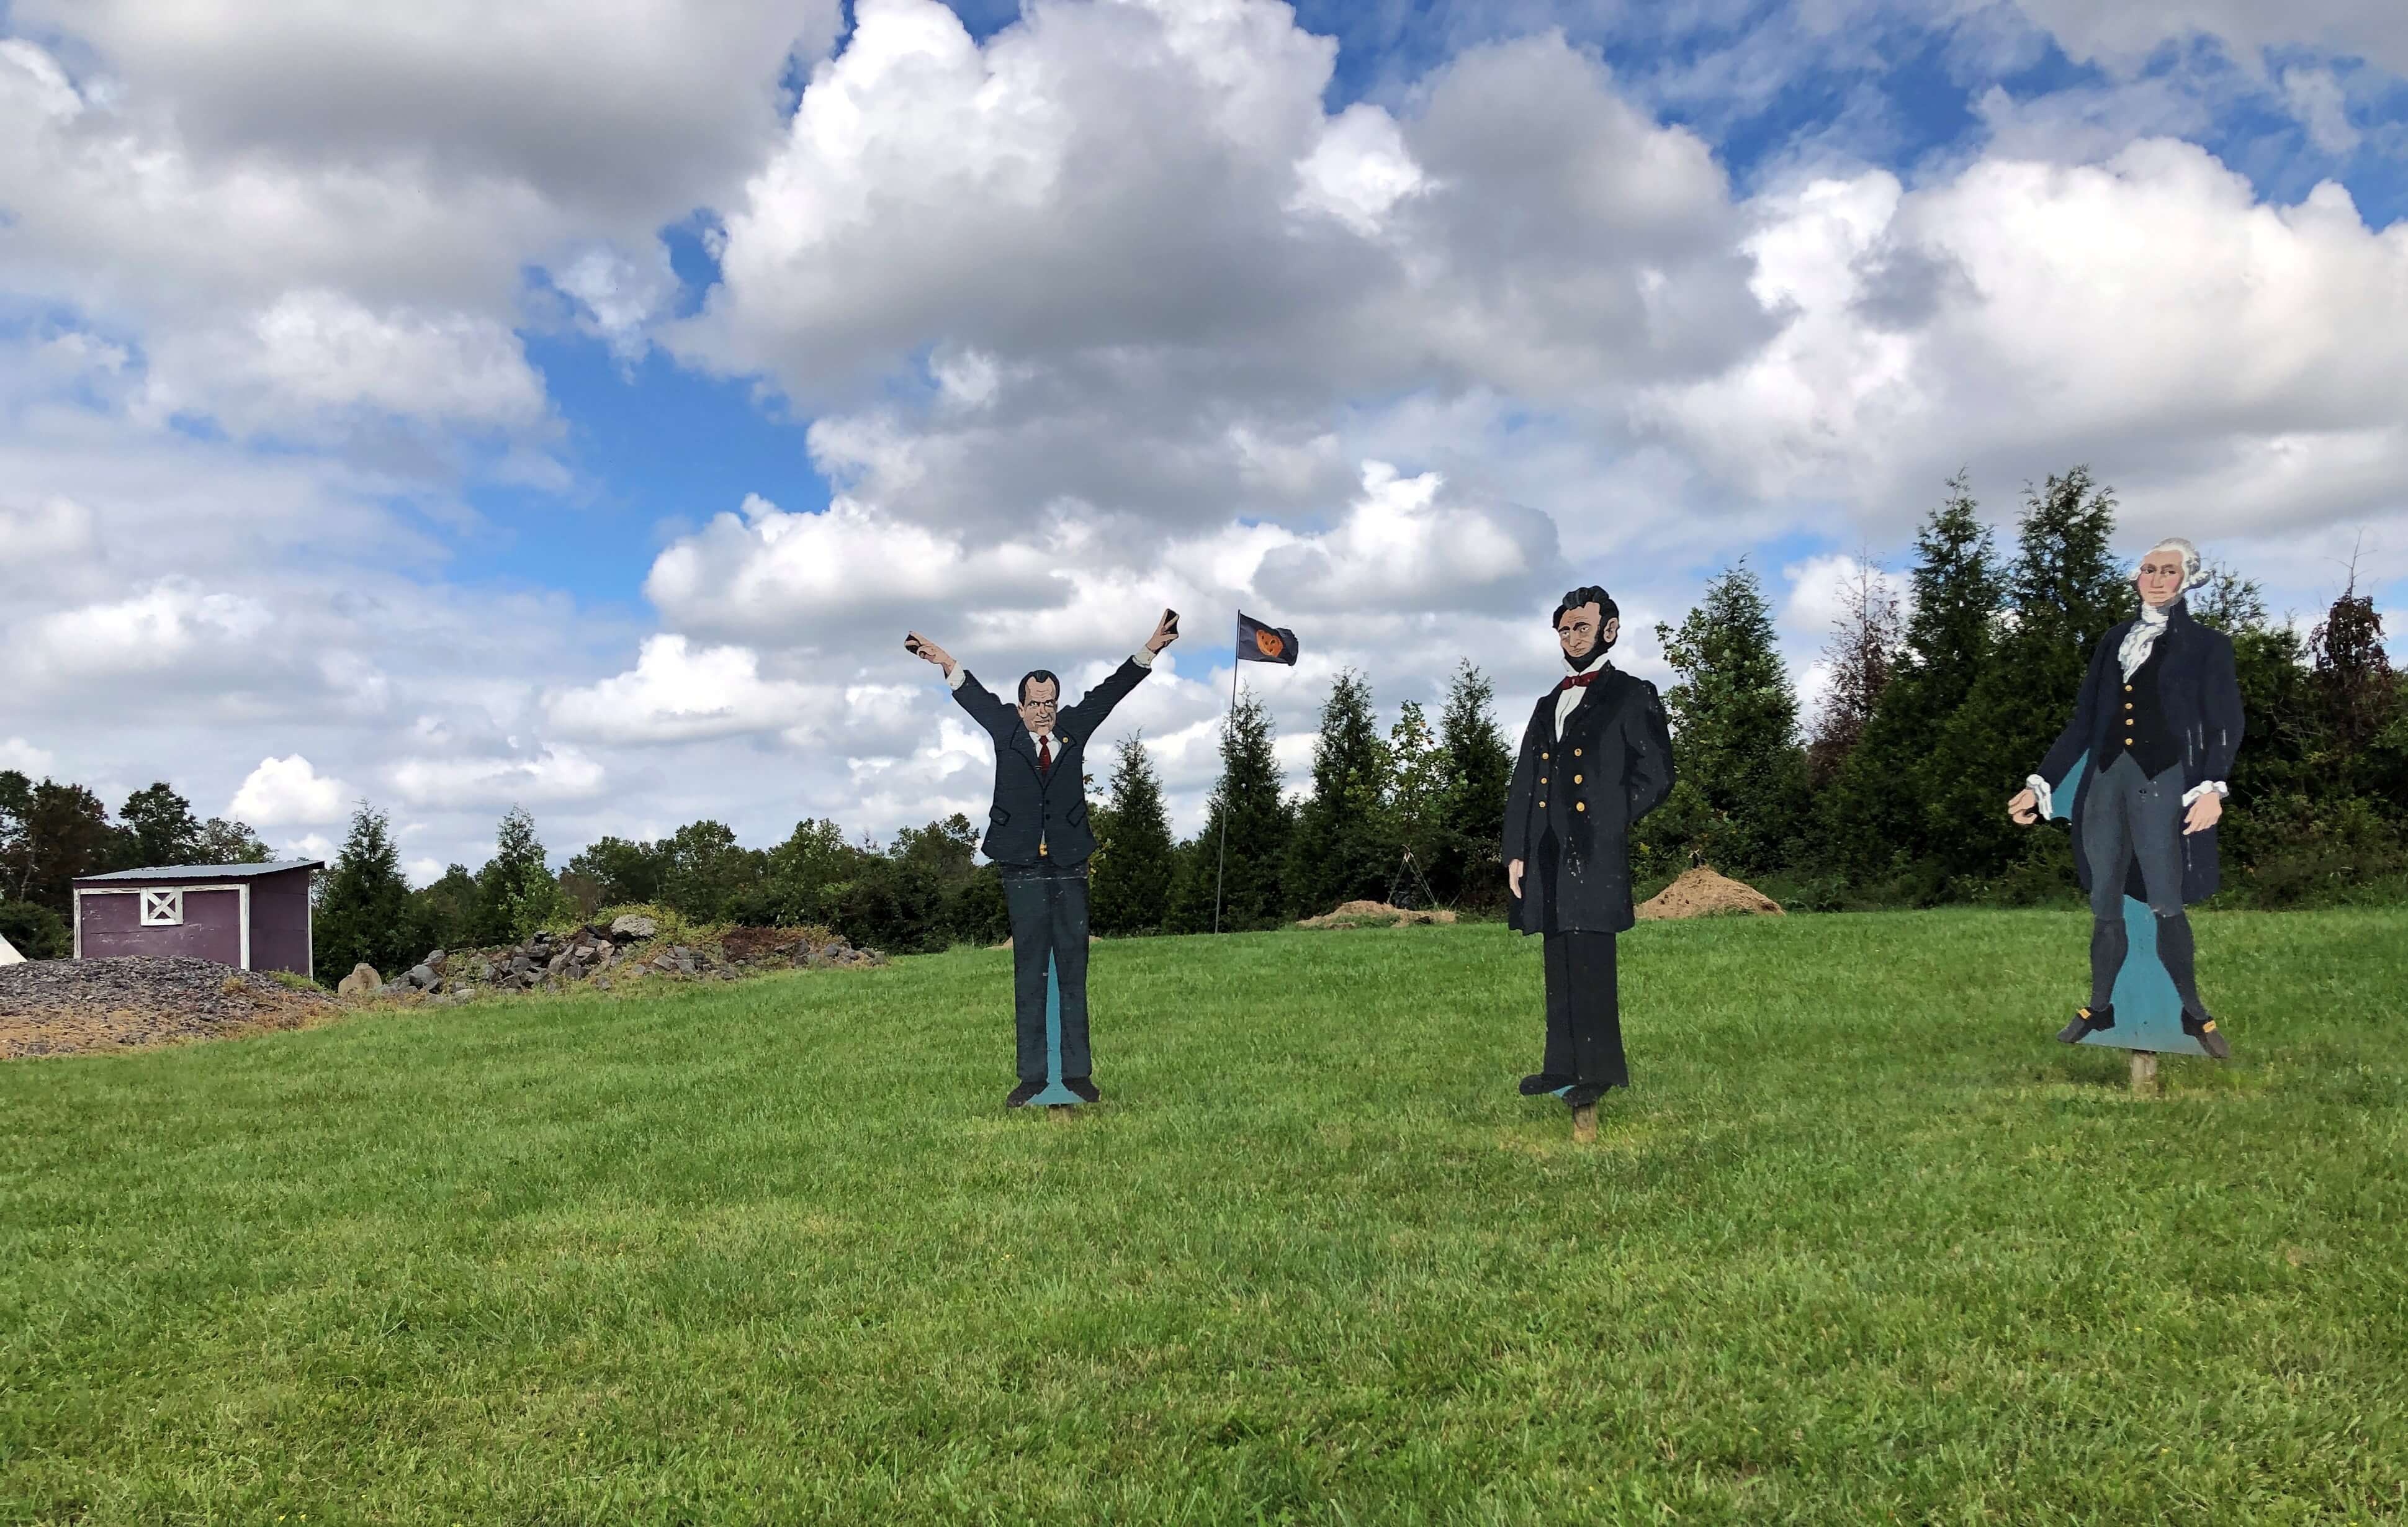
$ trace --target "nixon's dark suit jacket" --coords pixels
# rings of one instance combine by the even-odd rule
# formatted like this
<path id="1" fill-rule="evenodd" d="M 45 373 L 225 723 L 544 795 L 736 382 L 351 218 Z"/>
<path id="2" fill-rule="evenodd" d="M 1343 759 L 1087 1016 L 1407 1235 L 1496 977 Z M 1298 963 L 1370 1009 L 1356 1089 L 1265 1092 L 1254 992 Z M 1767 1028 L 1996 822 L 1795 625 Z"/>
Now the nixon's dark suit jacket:
<path id="1" fill-rule="evenodd" d="M 2184 600 L 2169 608 L 2168 629 L 2158 638 L 2153 662 L 2134 673 L 2135 681 L 2147 682 L 2154 671 L 2157 703 L 2175 740 L 2185 791 L 2204 782 L 2227 780 L 2243 736 L 2243 712 L 2230 639 L 2191 618 Z M 2086 753 L 2088 758 L 2070 810 L 2078 880 L 2086 891 L 2092 887 L 2092 872 L 2084 845 L 2083 825 L 2089 785 L 2122 751 L 2122 735 L 2116 728 L 2126 697 L 2119 651 L 2134 619 L 2113 627 L 2098 642 L 2079 694 L 2072 720 L 2049 750 L 2037 772 L 2055 786 Z M 2183 901 L 2203 900 L 2219 887 L 2220 870 L 2214 828 L 2181 836 L 2185 861 Z M 2130 869 L 2127 891 L 2138 900 L 2146 900 L 2137 863 Z"/>
<path id="2" fill-rule="evenodd" d="M 1674 783 L 1669 724 L 1654 685 L 1610 667 L 1591 685 L 1566 721 L 1560 741 L 1554 734 L 1558 691 L 1551 690 L 1537 705 L 1526 728 L 1509 791 L 1502 843 L 1504 861 L 1524 860 L 1523 893 L 1513 910 L 1513 925 L 1525 933 L 1626 930 L 1634 925 L 1627 848 L 1627 829 L 1662 801 Z M 1554 875 L 1545 874 L 1537 848 L 1552 831 L 1560 856 Z"/>
<path id="3" fill-rule="evenodd" d="M 1089 738 L 1151 670 L 1129 659 L 1077 702 L 1056 713 L 1051 771 L 1040 775 L 1038 751 L 1014 706 L 1000 699 L 967 671 L 953 698 L 996 742 L 996 768 L 990 823 L 981 848 L 998 865 L 1034 866 L 1045 861 L 1067 867 L 1085 862 L 1095 848 L 1082 785 L 1083 748 Z"/>

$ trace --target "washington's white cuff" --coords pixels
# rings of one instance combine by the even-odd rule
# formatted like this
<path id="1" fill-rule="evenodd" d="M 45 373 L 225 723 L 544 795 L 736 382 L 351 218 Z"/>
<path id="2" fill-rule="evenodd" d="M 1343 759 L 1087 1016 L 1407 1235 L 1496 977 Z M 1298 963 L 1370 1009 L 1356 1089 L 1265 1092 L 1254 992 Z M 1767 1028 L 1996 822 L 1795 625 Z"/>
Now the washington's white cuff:
<path id="1" fill-rule="evenodd" d="M 1151 669 L 1156 655 L 1141 647 L 1132 654 L 1130 660 L 1144 668 Z"/>
<path id="2" fill-rule="evenodd" d="M 2181 799 L 2181 803 L 2186 808 L 2195 803 L 2202 795 L 2212 792 L 2221 798 L 2229 798 L 2229 791 L 2226 782 L 2213 781 L 2203 783 L 2187 790 Z"/>
<path id="3" fill-rule="evenodd" d="M 2049 783 L 2036 773 L 2027 777 L 2027 785 L 2033 793 L 2041 817 L 2044 819 L 2053 815 L 2053 790 Z"/>
<path id="4" fill-rule="evenodd" d="M 950 690 L 958 691 L 966 680 L 967 676 L 966 666 L 955 661 L 945 680 Z"/>

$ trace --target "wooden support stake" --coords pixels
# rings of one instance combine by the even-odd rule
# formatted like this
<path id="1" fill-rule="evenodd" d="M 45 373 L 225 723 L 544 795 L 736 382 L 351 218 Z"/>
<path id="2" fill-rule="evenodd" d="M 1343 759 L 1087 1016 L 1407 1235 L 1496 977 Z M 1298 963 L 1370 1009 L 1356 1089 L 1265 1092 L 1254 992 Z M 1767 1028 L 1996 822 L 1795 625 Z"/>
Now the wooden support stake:
<path id="1" fill-rule="evenodd" d="M 1594 1143 L 1597 1138 L 1596 1106 L 1592 1104 L 1574 1108 L 1572 1112 L 1574 1140 L 1578 1143 L 1586 1144 Z"/>
<path id="2" fill-rule="evenodd" d="M 2156 1052 L 2135 1050 L 2130 1053 L 2130 1082 L 2132 1092 L 2141 1095 L 2156 1095 L 2158 1087 L 2157 1056 Z"/>

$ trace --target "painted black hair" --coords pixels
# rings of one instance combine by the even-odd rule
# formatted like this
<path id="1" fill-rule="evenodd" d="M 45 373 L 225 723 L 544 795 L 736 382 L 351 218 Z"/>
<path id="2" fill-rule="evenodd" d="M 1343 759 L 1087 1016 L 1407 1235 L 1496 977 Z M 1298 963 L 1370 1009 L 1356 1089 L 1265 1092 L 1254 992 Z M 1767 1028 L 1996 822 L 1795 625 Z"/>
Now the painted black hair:
<path id="1" fill-rule="evenodd" d="M 1584 585 L 1567 592 L 1554 611 L 1550 623 L 1551 628 L 1556 627 L 1567 612 L 1593 602 L 1600 607 L 1600 625 L 1619 618 L 1619 607 L 1604 588 L 1595 585 Z"/>
<path id="2" fill-rule="evenodd" d="M 1026 703 L 1026 689 L 1033 683 L 1049 682 L 1054 684 L 1056 691 L 1056 702 L 1058 706 L 1061 696 L 1061 687 L 1059 678 L 1051 670 L 1040 669 L 1025 673 L 1019 682 L 1015 696 L 1020 703 Z"/>

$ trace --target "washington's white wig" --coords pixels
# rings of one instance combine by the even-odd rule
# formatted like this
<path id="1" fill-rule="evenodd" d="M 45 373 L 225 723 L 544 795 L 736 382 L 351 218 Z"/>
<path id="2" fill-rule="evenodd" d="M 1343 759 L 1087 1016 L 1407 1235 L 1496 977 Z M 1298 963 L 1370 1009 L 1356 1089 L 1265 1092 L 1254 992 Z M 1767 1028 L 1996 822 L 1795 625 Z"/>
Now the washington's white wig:
<path id="1" fill-rule="evenodd" d="M 2153 544 L 2143 555 L 2143 559 L 2160 550 L 2174 549 L 2182 554 L 2185 576 L 2182 589 L 2186 594 L 2205 584 L 2210 579 L 2204 568 L 2201 554 L 2191 540 L 2178 537 L 2167 537 Z"/>

